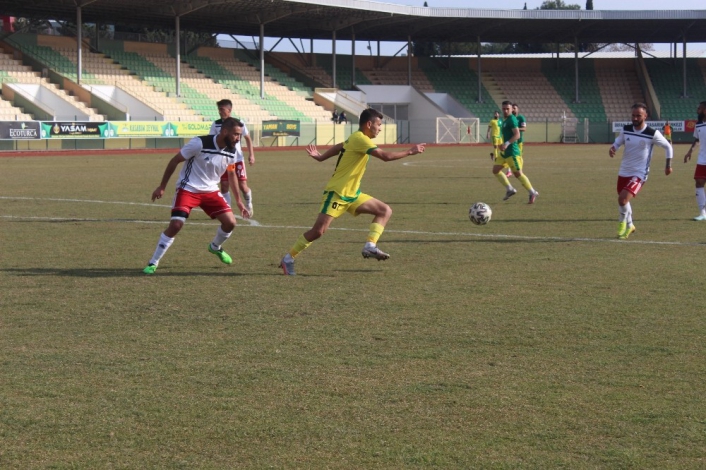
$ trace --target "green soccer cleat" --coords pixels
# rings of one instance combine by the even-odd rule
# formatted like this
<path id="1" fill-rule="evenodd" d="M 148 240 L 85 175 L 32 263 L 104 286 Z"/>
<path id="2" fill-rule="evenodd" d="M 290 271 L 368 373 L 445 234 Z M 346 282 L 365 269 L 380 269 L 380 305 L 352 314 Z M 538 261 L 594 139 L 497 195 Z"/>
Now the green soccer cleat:
<path id="1" fill-rule="evenodd" d="M 208 251 L 213 254 L 217 256 L 220 260 L 222 262 L 229 265 L 232 264 L 232 258 L 222 249 L 218 250 L 214 250 L 211 245 L 210 242 L 208 246 Z"/>
<path id="2" fill-rule="evenodd" d="M 636 227 L 632 224 L 628 226 L 627 226 L 626 230 L 621 234 L 617 237 L 621 240 L 627 240 L 630 235 L 636 231 Z"/>
<path id="3" fill-rule="evenodd" d="M 146 274 L 150 275 L 155 273 L 157 269 L 157 265 L 153 264 L 149 264 L 143 269 L 143 273 Z"/>

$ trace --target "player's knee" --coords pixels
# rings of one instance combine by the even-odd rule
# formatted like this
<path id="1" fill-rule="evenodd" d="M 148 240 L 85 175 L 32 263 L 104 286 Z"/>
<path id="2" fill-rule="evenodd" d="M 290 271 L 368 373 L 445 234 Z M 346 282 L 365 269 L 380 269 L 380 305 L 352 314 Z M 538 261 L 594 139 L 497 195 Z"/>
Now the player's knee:
<path id="1" fill-rule="evenodd" d="M 236 225 L 234 218 L 233 220 L 229 220 L 223 221 L 221 223 L 221 227 L 224 232 L 229 233 L 233 231 Z"/>

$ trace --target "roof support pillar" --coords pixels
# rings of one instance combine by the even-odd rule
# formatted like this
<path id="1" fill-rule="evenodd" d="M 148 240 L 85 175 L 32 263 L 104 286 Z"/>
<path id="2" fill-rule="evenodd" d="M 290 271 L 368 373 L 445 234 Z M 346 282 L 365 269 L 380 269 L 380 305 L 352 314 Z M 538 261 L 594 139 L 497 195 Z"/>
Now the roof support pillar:
<path id="1" fill-rule="evenodd" d="M 579 88 L 579 72 L 578 49 L 578 40 L 576 36 L 574 39 L 574 51 L 575 59 L 574 63 L 575 73 L 575 96 L 574 103 L 580 103 Z"/>
<path id="2" fill-rule="evenodd" d="M 314 40 L 312 39 L 310 39 L 310 65 L 312 66 L 316 66 L 316 60 L 314 52 Z"/>
<path id="3" fill-rule="evenodd" d="M 175 59 L 176 81 L 175 85 L 176 93 L 177 97 L 181 97 L 180 86 L 181 77 L 180 74 L 180 61 L 181 61 L 180 57 L 181 53 L 180 49 L 181 45 L 180 20 L 180 16 L 175 16 Z"/>
<path id="4" fill-rule="evenodd" d="M 77 17 L 76 21 L 77 27 L 77 83 L 81 84 L 82 76 L 82 10 L 80 6 L 77 9 Z"/>
<path id="5" fill-rule="evenodd" d="M 355 88 L 356 82 L 356 64 L 355 37 L 355 33 L 353 29 L 352 32 L 352 51 L 351 55 L 352 59 L 352 65 L 351 82 L 352 88 Z"/>
<path id="6" fill-rule="evenodd" d="M 683 75 L 683 89 L 682 98 L 688 98 L 687 87 L 687 48 L 686 35 L 684 35 L 683 38 L 683 71 L 682 69 Z"/>
<path id="7" fill-rule="evenodd" d="M 260 68 L 260 98 L 263 99 L 265 98 L 264 84 L 265 80 L 265 68 L 264 35 L 264 23 L 260 23 L 259 38 L 259 46 Z"/>
<path id="8" fill-rule="evenodd" d="M 482 96 L 482 90 L 481 75 L 482 71 L 481 56 L 481 44 L 480 35 L 477 38 L 477 66 L 478 88 L 478 92 L 477 103 L 483 103 Z"/>
<path id="9" fill-rule="evenodd" d="M 412 86 L 412 36 L 407 36 L 407 86 Z M 404 45 L 400 50 L 404 49 Z"/>
<path id="10" fill-rule="evenodd" d="M 333 88 L 337 88 L 336 65 L 336 32 L 335 29 L 332 33 L 332 86 Z"/>

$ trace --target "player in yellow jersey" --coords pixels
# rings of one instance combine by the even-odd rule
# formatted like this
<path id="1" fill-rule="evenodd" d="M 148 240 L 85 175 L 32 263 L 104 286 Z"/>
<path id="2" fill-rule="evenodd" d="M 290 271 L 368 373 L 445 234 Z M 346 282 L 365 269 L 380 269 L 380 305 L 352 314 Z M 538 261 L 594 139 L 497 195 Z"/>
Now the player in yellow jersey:
<path id="1" fill-rule="evenodd" d="M 492 142 L 494 151 L 490 153 L 491 160 L 495 161 L 501 153 L 501 147 L 503 143 L 501 132 L 502 120 L 500 119 L 499 112 L 495 111 L 493 119 L 489 123 L 486 136 L 486 140 L 490 140 L 492 136 Z M 513 176 L 509 166 L 504 165 L 504 171 L 507 177 Z"/>
<path id="2" fill-rule="evenodd" d="M 495 111 L 493 118 L 489 123 L 486 135 L 486 139 L 492 142 L 493 147 L 493 151 L 490 155 L 493 160 L 499 155 L 499 149 L 503 142 L 500 131 L 501 127 L 501 122 L 499 118 L 499 112 Z"/>
<path id="3" fill-rule="evenodd" d="M 388 259 L 390 255 L 377 248 L 377 242 L 392 214 L 392 210 L 386 203 L 360 192 L 360 183 L 371 155 L 385 162 L 399 159 L 424 152 L 426 143 L 418 144 L 408 150 L 396 152 L 381 151 L 372 140 L 380 133 L 383 115 L 374 109 L 366 109 L 361 114 L 359 120 L 359 130 L 349 136 L 347 140 L 328 149 L 321 155 L 314 145 L 310 145 L 305 149 L 311 157 L 320 162 L 339 155 L 333 175 L 324 189 L 323 199 L 319 214 L 312 228 L 300 236 L 294 245 L 282 259 L 280 265 L 285 275 L 295 275 L 294 259 L 313 242 L 324 234 L 334 219 L 347 212 L 355 216 L 362 214 L 369 214 L 373 217 L 366 243 L 362 251 L 363 258 Z"/>

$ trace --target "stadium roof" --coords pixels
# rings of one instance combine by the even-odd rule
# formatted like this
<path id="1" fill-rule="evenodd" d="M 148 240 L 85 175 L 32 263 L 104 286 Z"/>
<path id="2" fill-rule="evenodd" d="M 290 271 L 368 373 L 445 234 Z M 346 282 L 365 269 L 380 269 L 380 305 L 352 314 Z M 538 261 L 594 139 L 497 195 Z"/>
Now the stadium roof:
<path id="1" fill-rule="evenodd" d="M 405 6 L 360 0 L 0 0 L 0 11 L 5 15 L 76 22 L 77 7 L 81 7 L 82 22 L 124 25 L 140 25 L 152 28 L 175 29 L 175 18 L 179 17 L 181 30 L 252 36 L 259 36 L 262 23 L 266 36 L 311 39 L 331 39 L 334 31 L 340 39 L 350 38 L 353 32 L 357 40 L 404 41 L 411 37 L 413 41 L 424 40 L 459 42 L 477 41 L 492 42 L 558 43 L 573 42 L 575 37 L 581 42 L 651 43 L 698 42 L 706 42 L 706 10 L 625 11 L 577 10 L 494 10 Z"/>

